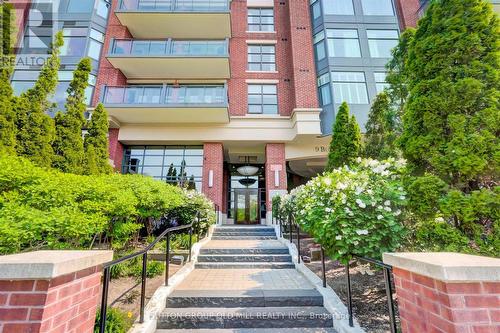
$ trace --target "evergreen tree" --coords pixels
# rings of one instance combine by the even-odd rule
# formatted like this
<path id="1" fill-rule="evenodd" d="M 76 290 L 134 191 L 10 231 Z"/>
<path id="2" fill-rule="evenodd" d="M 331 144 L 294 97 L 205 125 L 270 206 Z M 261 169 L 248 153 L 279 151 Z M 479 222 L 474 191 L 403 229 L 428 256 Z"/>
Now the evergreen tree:
<path id="1" fill-rule="evenodd" d="M 500 40 L 499 19 L 488 2 L 483 0 L 440 0 L 431 3 L 425 16 L 420 20 L 418 28 L 410 45 L 407 64 L 409 97 L 404 116 L 404 129 L 401 140 L 403 152 L 413 170 L 419 174 L 426 171 L 436 175 L 452 186 L 466 192 L 480 188 L 498 174 L 500 126 L 499 119 L 499 102 L 500 68 L 499 62 Z"/>
<path id="2" fill-rule="evenodd" d="M 357 122 L 354 116 L 350 117 L 349 112 L 349 107 L 345 101 L 340 107 L 336 117 L 336 120 L 333 126 L 333 131 L 328 158 L 328 162 L 326 170 L 329 171 L 342 166 L 352 164 L 359 155 L 361 147 L 361 133 Z"/>
<path id="3" fill-rule="evenodd" d="M 374 101 L 370 111 L 368 121 L 366 125 L 366 129 L 363 154 L 366 157 L 382 160 L 392 156 L 398 156 L 398 150 L 395 143 L 396 139 L 395 126 L 395 118 L 388 94 L 385 92 L 380 92 Z"/>
<path id="4" fill-rule="evenodd" d="M 66 113 L 59 112 L 55 117 L 56 135 L 56 139 L 53 145 L 55 156 L 53 166 L 64 172 L 79 174 L 83 174 L 84 152 L 84 146 L 82 134 L 82 129 L 85 123 L 84 114 L 86 110 L 85 91 L 88 85 L 89 76 L 91 69 L 91 62 L 89 58 L 84 58 L 79 63 L 73 74 L 73 78 L 67 91 L 68 95 L 66 103 Z"/>
<path id="5" fill-rule="evenodd" d="M 4 2 L 0 7 L 2 37 L 0 57 L 0 151 L 11 153 L 15 153 L 16 137 L 15 123 L 14 121 L 15 115 L 12 108 L 13 91 L 10 82 L 10 78 L 13 71 L 13 63 L 15 59 L 12 48 L 14 39 L 12 5 Z"/>
<path id="6" fill-rule="evenodd" d="M 96 151 L 93 145 L 87 145 L 85 148 L 85 159 L 84 172 L 85 174 L 94 175 L 100 174 L 100 170 L 97 163 L 97 158 Z"/>
<path id="7" fill-rule="evenodd" d="M 51 50 L 51 54 L 41 69 L 39 76 L 34 86 L 19 97 L 15 99 L 15 110 L 17 133 L 17 141 L 16 150 L 19 155 L 24 156 L 40 166 L 50 167 L 54 156 L 52 146 L 55 135 L 54 121 L 47 113 L 53 105 L 48 99 L 54 94 L 58 81 L 58 71 L 60 67 L 60 61 L 59 57 L 60 49 L 63 44 L 62 32 L 56 34 Z"/>
<path id="8" fill-rule="evenodd" d="M 108 140 L 107 135 L 109 130 L 108 123 L 108 116 L 102 104 L 98 104 L 93 112 L 87 128 L 87 132 L 84 143 L 87 164 L 94 163 L 91 159 L 95 159 L 95 162 L 97 173 L 101 174 L 106 173 L 111 173 L 112 169 L 109 161 Z M 86 173 L 90 173 L 92 171 L 87 167 Z"/>

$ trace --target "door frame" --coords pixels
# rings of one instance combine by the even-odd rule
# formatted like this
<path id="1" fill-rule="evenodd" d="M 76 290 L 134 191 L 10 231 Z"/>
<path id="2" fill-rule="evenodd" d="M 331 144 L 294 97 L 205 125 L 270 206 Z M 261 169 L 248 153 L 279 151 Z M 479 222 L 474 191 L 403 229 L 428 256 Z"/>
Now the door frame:
<path id="1" fill-rule="evenodd" d="M 234 224 L 250 225 L 251 224 L 261 224 L 260 217 L 260 191 L 257 189 L 250 189 L 234 189 Z M 245 196 L 245 220 L 241 222 L 238 218 L 239 196 Z M 256 214 L 257 220 L 250 220 L 251 211 L 251 207 L 250 200 L 252 195 L 257 195 L 257 200 L 255 209 L 257 210 Z"/>

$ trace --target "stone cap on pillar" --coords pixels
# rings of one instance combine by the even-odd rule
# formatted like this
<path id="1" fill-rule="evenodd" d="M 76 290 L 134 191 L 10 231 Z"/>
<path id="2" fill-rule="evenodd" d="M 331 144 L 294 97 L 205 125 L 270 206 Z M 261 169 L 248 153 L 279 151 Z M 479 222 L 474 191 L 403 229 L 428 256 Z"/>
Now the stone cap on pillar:
<path id="1" fill-rule="evenodd" d="M 113 251 L 89 250 L 82 251 L 64 250 L 45 250 L 1 256 L 0 257 L 0 279 L 7 280 L 47 279 L 51 279 L 58 276 L 76 272 L 92 267 L 98 266 L 113 259 Z"/>
<path id="2" fill-rule="evenodd" d="M 424 252 L 420 253 L 383 253 L 383 262 L 396 268 L 408 271 L 445 282 L 463 282 L 500 281 L 500 259 L 456 253 L 446 252 Z"/>

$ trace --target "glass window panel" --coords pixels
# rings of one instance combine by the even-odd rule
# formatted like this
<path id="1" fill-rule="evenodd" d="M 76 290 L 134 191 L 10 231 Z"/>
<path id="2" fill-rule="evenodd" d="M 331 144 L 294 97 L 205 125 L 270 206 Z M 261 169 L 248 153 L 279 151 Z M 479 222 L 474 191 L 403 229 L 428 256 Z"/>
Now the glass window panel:
<path id="1" fill-rule="evenodd" d="M 162 166 L 163 164 L 163 157 L 162 155 L 158 156 L 152 155 L 154 156 L 148 156 L 148 155 L 144 157 L 144 165 L 155 166 Z"/>
<path id="2" fill-rule="evenodd" d="M 397 30 L 367 30 L 367 37 L 369 38 L 392 39 L 397 39 L 399 38 L 399 34 Z"/>
<path id="3" fill-rule="evenodd" d="M 364 73 L 360 72 L 332 72 L 332 81 L 349 82 L 365 82 L 365 78 Z"/>
<path id="4" fill-rule="evenodd" d="M 142 170 L 142 174 L 148 176 L 157 177 L 161 177 L 162 175 L 162 167 L 157 167 L 143 166 Z"/>
<path id="5" fill-rule="evenodd" d="M 90 38 L 94 39 L 102 43 L 104 42 L 104 34 L 94 29 L 91 29 L 90 34 Z"/>
<path id="6" fill-rule="evenodd" d="M 319 88 L 320 90 L 320 97 L 322 105 L 327 105 L 331 104 L 331 95 L 330 84 L 325 84 Z"/>
<path id="7" fill-rule="evenodd" d="M 58 77 L 59 81 L 71 81 L 73 77 L 73 72 L 69 71 L 59 71 L 58 73 Z"/>
<path id="8" fill-rule="evenodd" d="M 203 164 L 203 156 L 189 156 L 189 155 L 184 157 L 184 162 L 185 160 L 186 165 L 198 166 L 202 166 Z M 187 150 L 186 151 L 187 153 Z"/>
<path id="9" fill-rule="evenodd" d="M 262 90 L 264 94 L 276 94 L 277 90 L 277 89 L 276 85 L 271 85 L 267 84 L 269 85 L 264 85 L 262 86 Z"/>
<path id="10" fill-rule="evenodd" d="M 324 42 L 320 42 L 316 44 L 315 45 L 315 54 L 316 58 L 318 61 L 324 59 L 326 56 L 326 52 Z"/>
<path id="11" fill-rule="evenodd" d="M 91 39 L 89 45 L 88 56 L 92 58 L 92 59 L 99 60 L 102 44 Z"/>
<path id="12" fill-rule="evenodd" d="M 330 57 L 361 57 L 360 47 L 358 39 L 336 39 L 328 38 L 328 51 Z"/>
<path id="13" fill-rule="evenodd" d="M 383 72 L 375 72 L 374 75 L 375 81 L 378 82 L 385 82 L 386 80 L 387 73 Z"/>
<path id="14" fill-rule="evenodd" d="M 185 153 L 186 156 L 203 156 L 203 148 L 197 148 L 187 147 L 184 153 Z M 201 158 L 200 161 L 203 161 Z"/>
<path id="15" fill-rule="evenodd" d="M 63 40 L 64 40 L 64 44 L 61 48 L 61 55 L 64 56 L 75 56 L 80 57 L 84 56 L 85 52 L 86 40 L 88 40 L 84 37 L 64 37 Z"/>
<path id="16" fill-rule="evenodd" d="M 201 166 L 195 167 L 197 166 L 192 167 L 190 166 L 186 166 L 184 169 L 185 172 L 188 178 L 192 176 L 197 177 L 201 177 L 203 173 L 203 169 Z"/>
<path id="17" fill-rule="evenodd" d="M 94 5 L 94 0 L 69 0 L 67 11 L 69 13 L 91 13 L 93 9 Z"/>
<path id="18" fill-rule="evenodd" d="M 361 0 L 362 7 L 364 15 L 382 15 L 393 16 L 394 14 L 392 2 L 392 0 Z"/>
<path id="19" fill-rule="evenodd" d="M 85 100 L 86 104 L 89 106 L 92 100 L 92 96 L 94 91 L 94 87 L 90 86 L 89 86 L 85 88 L 85 94 L 84 92 Z"/>
<path id="20" fill-rule="evenodd" d="M 260 85 L 248 85 L 248 93 L 261 93 L 262 91 L 262 86 Z"/>
<path id="21" fill-rule="evenodd" d="M 327 37 L 342 38 L 352 38 L 356 39 L 358 38 L 358 34 L 357 30 L 339 29 L 327 29 Z"/>
<path id="22" fill-rule="evenodd" d="M 249 105 L 248 108 L 248 112 L 251 114 L 258 114 L 262 113 L 262 105 Z"/>
<path id="23" fill-rule="evenodd" d="M 333 82 L 333 91 L 334 95 L 335 103 L 339 104 L 344 102 L 344 101 L 350 104 L 368 104 L 368 98 L 366 88 L 366 83 L 337 83 Z"/>
<path id="24" fill-rule="evenodd" d="M 354 15 L 354 9 L 352 0 L 323 0 L 323 8 L 325 12 L 326 15 Z M 378 0 L 374 0 L 372 1 L 376 1 Z"/>
<path id="25" fill-rule="evenodd" d="M 391 50 L 397 46 L 398 42 L 397 40 L 389 40 L 373 39 L 368 41 L 369 45 L 370 53 L 371 57 L 376 58 L 390 58 L 392 57 Z"/>
<path id="26" fill-rule="evenodd" d="M 248 31 L 274 31 L 274 9 L 254 8 L 249 8 L 248 11 Z"/>
<path id="27" fill-rule="evenodd" d="M 277 114 L 278 112 L 278 110 L 277 105 L 263 105 L 263 114 Z"/>
<path id="28" fill-rule="evenodd" d="M 312 4 L 312 7 L 313 19 L 316 19 L 320 17 L 321 15 L 321 7 L 319 2 L 316 2 Z"/>
<path id="29" fill-rule="evenodd" d="M 104 0 L 99 0 L 96 12 L 99 16 L 106 19 L 108 16 L 109 12 L 110 4 Z"/>
<path id="30" fill-rule="evenodd" d="M 18 96 L 25 92 L 29 89 L 33 87 L 35 83 L 34 81 L 12 81 L 11 83 L 14 93 L 14 95 Z"/>

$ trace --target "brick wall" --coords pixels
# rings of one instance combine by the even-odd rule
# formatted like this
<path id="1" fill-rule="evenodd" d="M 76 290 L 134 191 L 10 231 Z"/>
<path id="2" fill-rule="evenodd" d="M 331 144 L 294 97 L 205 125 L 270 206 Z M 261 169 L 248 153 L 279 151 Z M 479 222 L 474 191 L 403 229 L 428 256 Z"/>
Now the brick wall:
<path id="1" fill-rule="evenodd" d="M 109 143 L 109 154 L 110 158 L 114 163 L 114 167 L 116 171 L 121 172 L 122 164 L 123 159 L 124 147 L 118 140 L 119 133 L 119 129 L 112 128 L 114 129 L 109 129 L 108 137 Z"/>
<path id="2" fill-rule="evenodd" d="M 202 190 L 204 194 L 222 209 L 224 200 L 223 193 L 223 147 L 222 143 L 205 143 L 204 146 L 203 175 L 203 181 Z M 209 188 L 209 173 L 211 169 L 213 172 L 213 186 Z"/>
<path id="3" fill-rule="evenodd" d="M 281 143 L 270 143 L 266 145 L 266 163 L 265 167 L 266 187 L 267 207 L 267 211 L 271 211 L 272 207 L 272 203 L 270 199 L 270 191 L 275 190 L 287 190 L 286 162 L 285 157 L 285 145 Z M 275 169 L 281 170 L 279 172 L 279 185 L 277 188 L 275 185 Z"/>
<path id="4" fill-rule="evenodd" d="M 96 266 L 73 273 L 57 277 L 50 280 L 36 280 L 0 281 L 0 333 L 30 333 L 41 332 L 54 333 L 58 332 L 65 333 L 88 333 L 93 332 L 96 311 L 99 300 L 101 276 L 101 268 Z"/>
<path id="5" fill-rule="evenodd" d="M 396 0 L 396 6 L 401 29 L 403 30 L 409 27 L 416 27 L 419 18 L 418 13 L 420 6 L 419 0 Z"/>
<path id="6" fill-rule="evenodd" d="M 456 283 L 444 282 L 398 268 L 394 268 L 394 276 L 403 333 L 410 333 L 431 332 L 442 333 L 495 333 L 500 332 L 500 282 L 466 282 Z"/>
<path id="7" fill-rule="evenodd" d="M 290 116 L 295 104 L 293 92 L 293 85 L 291 81 L 293 78 L 290 57 L 290 35 L 288 25 L 288 5 L 281 5 L 282 1 L 274 0 L 275 28 L 276 33 L 269 33 L 247 32 L 247 0 L 233 0 L 231 3 L 231 21 L 232 37 L 230 40 L 230 58 L 231 78 L 228 83 L 230 114 L 233 116 L 243 116 L 247 114 L 247 86 L 246 79 L 263 79 L 278 80 L 277 88 L 278 92 L 278 105 L 280 115 Z M 247 40 L 264 40 L 277 41 L 276 48 L 276 68 L 278 73 L 255 73 L 247 72 Z"/>

